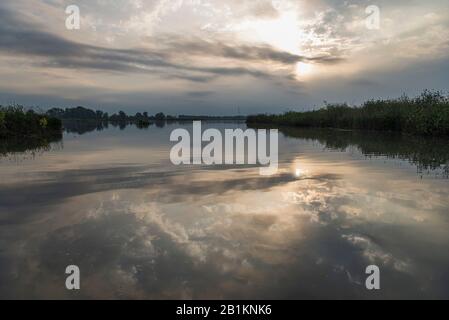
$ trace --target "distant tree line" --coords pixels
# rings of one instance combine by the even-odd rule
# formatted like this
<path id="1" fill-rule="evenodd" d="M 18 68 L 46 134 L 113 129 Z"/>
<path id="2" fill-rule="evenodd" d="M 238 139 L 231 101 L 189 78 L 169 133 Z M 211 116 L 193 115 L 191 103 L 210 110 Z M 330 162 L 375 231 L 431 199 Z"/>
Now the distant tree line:
<path id="1" fill-rule="evenodd" d="M 47 111 L 47 115 L 63 120 L 91 120 L 108 121 L 125 122 L 140 121 L 138 120 L 156 121 L 158 120 L 163 121 L 171 119 L 175 119 L 177 117 L 167 116 L 163 113 L 158 113 L 151 116 L 146 112 L 141 113 L 139 112 L 134 115 L 127 115 L 124 111 L 120 111 L 111 115 L 109 113 L 98 110 L 95 111 L 81 106 L 77 106 L 79 107 L 62 109 L 63 108 L 53 108 Z"/>
<path id="2" fill-rule="evenodd" d="M 257 124 L 263 124 L 281 126 L 312 127 L 330 128 L 375 130 L 394 131 L 425 135 L 449 135 L 449 97 L 438 91 L 425 90 L 422 94 L 415 98 L 410 98 L 406 96 L 397 99 L 381 100 L 369 100 L 359 107 L 352 107 L 345 104 L 327 104 L 320 110 L 304 112 L 289 112 L 279 115 L 261 114 L 247 117 L 247 123 L 252 125 Z"/>
<path id="3" fill-rule="evenodd" d="M 134 115 L 129 115 L 122 111 L 109 115 L 109 113 L 98 110 L 93 110 L 80 106 L 73 108 L 68 108 L 64 109 L 60 108 L 53 108 L 47 111 L 46 115 L 63 120 L 93 121 L 98 122 L 107 122 L 124 124 L 129 123 L 133 123 L 140 127 L 148 127 L 153 121 L 165 121 L 168 117 L 161 113 L 151 116 L 146 112 L 141 113 L 139 112 Z"/>
<path id="4" fill-rule="evenodd" d="M 160 112 L 154 115 L 150 115 L 146 112 L 141 113 L 139 112 L 134 115 L 129 115 L 122 111 L 110 115 L 106 112 L 98 110 L 95 111 L 81 106 L 74 108 L 68 108 L 64 109 L 60 108 L 53 108 L 47 111 L 47 115 L 63 120 L 91 120 L 117 122 L 143 122 L 166 121 L 178 121 L 207 120 L 245 120 L 246 116 L 199 116 L 185 115 L 175 116 L 165 115 L 164 113 Z"/>

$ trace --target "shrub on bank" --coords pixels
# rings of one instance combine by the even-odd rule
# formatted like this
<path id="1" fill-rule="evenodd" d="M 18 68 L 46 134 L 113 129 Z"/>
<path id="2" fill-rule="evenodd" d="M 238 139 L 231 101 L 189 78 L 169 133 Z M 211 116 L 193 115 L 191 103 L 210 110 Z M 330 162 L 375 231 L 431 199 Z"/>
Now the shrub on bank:
<path id="1" fill-rule="evenodd" d="M 61 132 L 62 128 L 62 124 L 60 120 L 45 115 L 39 114 L 31 110 L 26 111 L 20 106 L 12 106 L 4 107 L 0 106 L 0 137 L 4 138 L 11 137 L 43 136 Z"/>

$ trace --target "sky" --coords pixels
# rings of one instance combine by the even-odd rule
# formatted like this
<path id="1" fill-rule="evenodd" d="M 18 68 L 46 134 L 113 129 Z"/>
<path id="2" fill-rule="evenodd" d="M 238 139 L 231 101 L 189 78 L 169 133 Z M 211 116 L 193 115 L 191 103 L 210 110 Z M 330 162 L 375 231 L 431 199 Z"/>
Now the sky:
<path id="1" fill-rule="evenodd" d="M 449 91 L 449 0 L 375 0 L 371 1 L 303 0 L 86 0 L 3 0 L 0 5 L 0 105 L 13 103 L 43 108 L 84 106 L 111 112 L 122 110 L 129 113 L 146 111 L 150 113 L 229 115 L 234 114 L 279 113 L 290 110 L 308 110 L 320 107 L 324 102 L 358 104 L 369 99 L 398 97 L 404 94 L 415 96 L 425 89 Z M 80 29 L 72 30 L 66 29 L 66 7 L 74 4 L 80 8 Z M 375 12 L 366 9 L 371 6 L 379 9 L 378 21 Z"/>

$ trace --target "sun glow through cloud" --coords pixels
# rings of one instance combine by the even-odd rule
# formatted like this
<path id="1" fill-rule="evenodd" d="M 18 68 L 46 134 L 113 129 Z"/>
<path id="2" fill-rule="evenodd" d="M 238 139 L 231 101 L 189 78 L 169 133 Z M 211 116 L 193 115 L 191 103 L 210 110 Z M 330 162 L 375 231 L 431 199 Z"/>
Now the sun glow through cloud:
<path id="1" fill-rule="evenodd" d="M 315 70 L 315 69 L 314 65 L 309 63 L 300 62 L 296 64 L 296 77 L 299 79 L 304 78 L 311 75 Z"/>
<path id="2" fill-rule="evenodd" d="M 279 17 L 274 19 L 265 19 L 249 20 L 239 24 L 236 29 L 241 32 L 245 40 L 264 43 L 272 46 L 277 49 L 285 51 L 294 54 L 300 54 L 300 38 L 304 35 L 300 27 L 300 24 L 295 13 L 290 13 L 281 13 Z"/>

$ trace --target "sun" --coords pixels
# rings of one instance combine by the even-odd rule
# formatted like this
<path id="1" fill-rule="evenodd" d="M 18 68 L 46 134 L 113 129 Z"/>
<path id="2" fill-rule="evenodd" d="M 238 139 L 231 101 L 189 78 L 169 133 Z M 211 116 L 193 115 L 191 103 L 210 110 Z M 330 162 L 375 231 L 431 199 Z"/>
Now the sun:
<path id="1" fill-rule="evenodd" d="M 301 79 L 311 75 L 315 69 L 313 64 L 309 63 L 302 62 L 298 62 L 296 65 L 296 68 L 295 73 L 297 78 Z"/>

